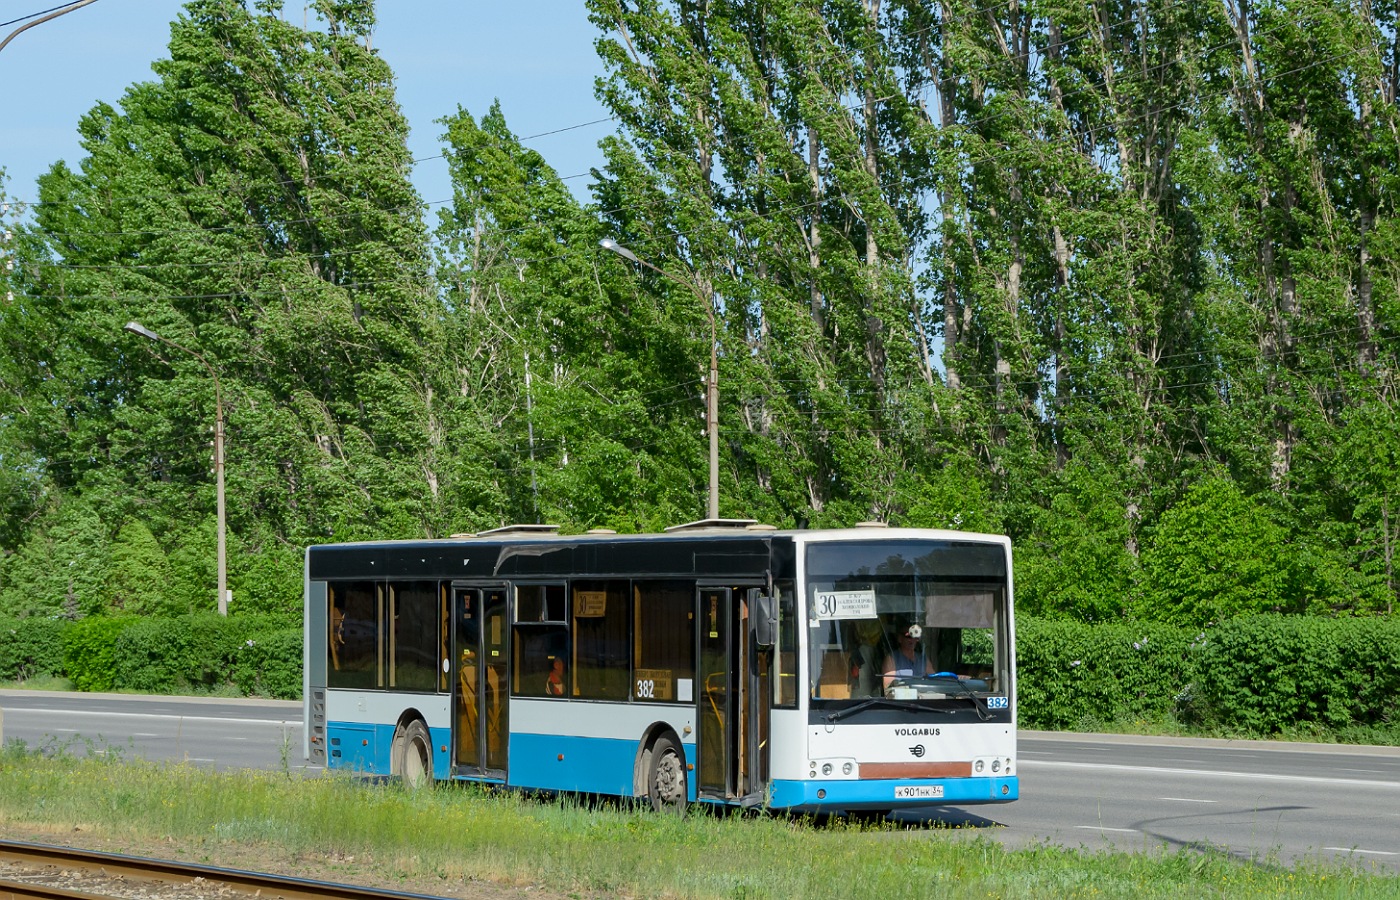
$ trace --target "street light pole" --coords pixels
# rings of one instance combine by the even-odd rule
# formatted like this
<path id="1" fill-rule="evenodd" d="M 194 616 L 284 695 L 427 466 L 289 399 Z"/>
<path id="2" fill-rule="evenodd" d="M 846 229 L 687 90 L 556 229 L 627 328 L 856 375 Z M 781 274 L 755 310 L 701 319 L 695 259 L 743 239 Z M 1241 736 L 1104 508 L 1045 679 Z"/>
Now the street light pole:
<path id="1" fill-rule="evenodd" d="M 56 8 L 56 11 L 49 11 L 49 15 L 44 15 L 16 29 L 3 39 L 0 43 L 0 51 L 17 36 L 21 33 L 31 28 L 96 2 L 96 0 L 79 0 L 79 2 L 70 3 L 61 8 Z"/>
<path id="2" fill-rule="evenodd" d="M 209 373 L 214 385 L 216 409 L 214 462 L 216 481 L 217 563 L 217 603 L 219 615 L 227 616 L 228 601 L 226 559 L 226 518 L 224 464 L 224 419 L 221 397 L 221 385 L 216 371 L 203 355 L 157 334 L 134 320 L 124 326 L 123 330 L 169 346 L 193 356 L 201 362 Z"/>
<path id="3" fill-rule="evenodd" d="M 694 293 L 704 306 L 707 313 L 710 332 L 710 362 L 706 390 L 706 420 L 709 444 L 709 478 L 707 518 L 711 520 L 719 520 L 718 471 L 718 386 L 716 317 L 712 298 L 706 297 L 694 282 L 677 276 L 641 258 L 624 246 L 609 238 L 599 241 L 602 248 L 634 263 L 645 267 L 685 287 Z"/>

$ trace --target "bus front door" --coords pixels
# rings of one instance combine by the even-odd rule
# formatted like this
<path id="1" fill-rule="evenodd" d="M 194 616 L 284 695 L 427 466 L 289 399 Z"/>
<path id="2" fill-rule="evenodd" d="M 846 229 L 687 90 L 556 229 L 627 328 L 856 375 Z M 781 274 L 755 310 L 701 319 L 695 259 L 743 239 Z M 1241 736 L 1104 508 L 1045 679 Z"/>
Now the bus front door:
<path id="1" fill-rule="evenodd" d="M 508 720 L 507 591 L 503 586 L 487 587 L 454 587 L 455 648 L 453 656 L 455 671 L 453 681 L 455 770 L 458 775 L 504 780 L 507 767 Z"/>
<path id="2" fill-rule="evenodd" d="M 702 587 L 698 588 L 700 661 L 698 795 L 704 797 L 750 805 L 762 804 L 766 780 L 763 739 L 766 734 L 766 694 L 759 689 L 757 649 L 748 628 L 747 592 L 742 589 Z"/>

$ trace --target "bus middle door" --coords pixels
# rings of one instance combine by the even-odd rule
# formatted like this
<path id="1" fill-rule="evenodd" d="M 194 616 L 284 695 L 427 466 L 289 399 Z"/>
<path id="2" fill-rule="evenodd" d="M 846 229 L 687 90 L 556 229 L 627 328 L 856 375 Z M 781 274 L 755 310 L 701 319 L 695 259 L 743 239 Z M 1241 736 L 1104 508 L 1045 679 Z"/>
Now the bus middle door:
<path id="1" fill-rule="evenodd" d="M 504 780 L 507 768 L 508 724 L 508 594 L 505 586 L 473 587 L 453 585 L 453 599 L 455 644 L 453 674 L 455 761 L 457 774 Z"/>

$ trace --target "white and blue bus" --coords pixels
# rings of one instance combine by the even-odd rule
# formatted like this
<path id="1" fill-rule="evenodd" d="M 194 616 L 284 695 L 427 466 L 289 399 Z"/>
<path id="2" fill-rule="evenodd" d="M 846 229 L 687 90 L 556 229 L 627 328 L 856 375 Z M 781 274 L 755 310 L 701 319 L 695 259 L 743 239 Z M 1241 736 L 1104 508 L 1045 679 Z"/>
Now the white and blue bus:
<path id="1" fill-rule="evenodd" d="M 1015 659 L 1010 541 L 1000 536 L 870 525 L 847 529 L 782 531 L 742 521 L 710 520 L 653 535 L 560 534 L 549 526 L 520 526 L 438 540 L 351 543 L 308 547 L 305 568 L 305 753 L 312 764 L 417 781 L 459 779 L 534 789 L 647 798 L 656 809 L 682 810 L 692 802 L 781 809 L 882 812 L 903 807 L 1012 801 L 1017 798 Z"/>

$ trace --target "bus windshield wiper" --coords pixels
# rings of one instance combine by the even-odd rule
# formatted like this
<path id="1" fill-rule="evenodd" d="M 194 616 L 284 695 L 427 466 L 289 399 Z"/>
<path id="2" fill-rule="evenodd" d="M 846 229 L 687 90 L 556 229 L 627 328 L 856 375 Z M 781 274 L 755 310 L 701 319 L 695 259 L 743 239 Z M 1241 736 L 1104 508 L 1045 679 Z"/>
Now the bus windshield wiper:
<path id="1" fill-rule="evenodd" d="M 990 721 L 994 717 L 985 705 L 985 701 L 980 698 L 972 688 L 954 675 L 940 674 L 923 676 L 923 681 L 936 683 L 941 687 L 946 683 L 954 684 L 959 689 L 960 695 L 971 701 L 980 720 L 985 721 Z"/>
<path id="2" fill-rule="evenodd" d="M 897 700 L 885 698 L 871 698 L 848 708 L 837 710 L 825 716 L 826 721 L 831 722 L 870 708 L 878 706 L 883 708 L 896 709 L 908 711 L 950 713 L 950 710 L 934 708 L 911 701 Z"/>

